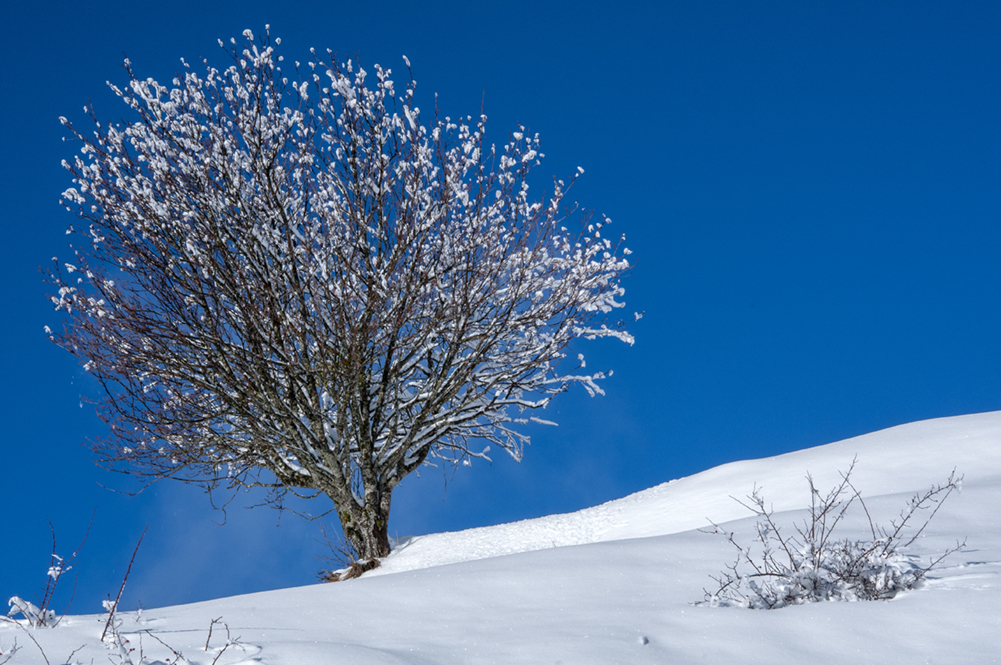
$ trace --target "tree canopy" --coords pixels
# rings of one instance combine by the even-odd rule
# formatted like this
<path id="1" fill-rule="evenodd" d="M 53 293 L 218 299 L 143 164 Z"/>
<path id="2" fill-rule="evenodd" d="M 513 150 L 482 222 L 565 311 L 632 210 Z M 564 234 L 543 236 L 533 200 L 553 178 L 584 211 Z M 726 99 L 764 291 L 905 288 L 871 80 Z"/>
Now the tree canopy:
<path id="1" fill-rule="evenodd" d="M 605 320 L 621 304 L 627 249 L 607 235 L 609 219 L 595 219 L 563 201 L 573 181 L 554 180 L 551 191 L 533 198 L 528 175 L 541 161 L 539 138 L 520 127 L 499 147 L 486 140 L 487 116 L 451 118 L 436 111 L 428 121 L 417 105 L 414 77 L 398 90 L 388 69 L 317 57 L 290 67 L 275 50 L 281 40 L 244 33 L 245 43 L 221 44 L 233 63 L 222 71 L 207 64 L 200 75 L 187 62 L 169 86 L 138 77 L 127 59 L 128 86 L 111 88 L 128 107 L 131 120 L 105 124 L 89 106 L 94 130 L 85 133 L 63 118 L 81 153 L 64 164 L 74 180 L 61 199 L 82 220 L 73 262 L 56 262 L 49 274 L 56 308 L 66 313 L 65 328 L 49 336 L 77 357 L 106 390 L 98 409 L 111 434 L 92 444 L 101 463 L 148 480 L 170 477 L 214 487 L 270 487 L 277 502 L 285 492 L 325 494 L 333 501 L 347 538 L 363 559 L 387 555 L 386 530 L 392 490 L 408 473 L 433 460 L 453 462 L 484 455 L 492 444 L 519 459 L 527 437 L 522 426 L 573 383 L 598 394 L 603 373 L 586 371 L 583 355 L 567 358 L 572 340 L 611 337 L 633 342 L 621 324 Z"/>

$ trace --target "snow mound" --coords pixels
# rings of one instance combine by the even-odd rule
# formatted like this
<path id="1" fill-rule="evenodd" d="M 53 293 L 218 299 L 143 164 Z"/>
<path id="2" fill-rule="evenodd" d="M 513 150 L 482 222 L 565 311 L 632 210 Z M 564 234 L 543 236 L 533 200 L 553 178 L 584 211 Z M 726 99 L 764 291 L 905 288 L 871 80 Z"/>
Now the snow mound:
<path id="1" fill-rule="evenodd" d="M 820 489 L 833 487 L 857 456 L 853 482 L 865 497 L 911 494 L 943 480 L 953 468 L 965 476 L 964 484 L 1001 484 L 1001 411 L 910 423 L 841 441 L 774 457 L 730 463 L 580 511 L 492 526 L 413 537 L 402 542 L 377 570 L 367 573 L 369 577 L 537 550 L 633 538 L 667 535 L 705 527 L 709 518 L 718 523 L 747 517 L 749 513 L 732 498 L 743 498 L 755 485 L 762 489 L 776 511 L 802 508 L 808 499 L 804 477 L 809 471 Z"/>
<path id="2" fill-rule="evenodd" d="M 119 614 L 118 634 L 132 663 L 185 662 L 194 665 L 302 665 L 311 663 L 485 665 L 500 663 L 573 663 L 577 665 L 704 663 L 759 665 L 808 661 L 811 665 L 949 663 L 998 663 L 1001 655 L 1001 412 L 920 422 L 777 457 L 729 464 L 576 513 L 414 539 L 394 552 L 379 569 L 354 580 L 238 596 L 182 606 Z M 858 456 L 852 478 L 877 520 L 896 515 L 910 495 L 945 479 L 955 466 L 965 477 L 962 493 L 950 498 L 906 555 L 924 560 L 966 538 L 969 546 L 935 568 L 922 587 L 881 602 L 824 602 L 767 611 L 697 606 L 714 575 L 733 559 L 733 549 L 724 538 L 695 531 L 711 518 L 744 543 L 754 535 L 754 521 L 733 499 L 759 486 L 782 523 L 802 519 L 809 497 L 803 477 L 810 471 L 820 489 L 831 486 Z M 35 629 L 0 621 L 0 662 L 13 653 L 10 665 L 129 662 L 99 641 L 107 615 L 68 616 L 54 629 Z M 866 538 L 869 532 L 864 514 L 839 524 L 843 537 Z"/>

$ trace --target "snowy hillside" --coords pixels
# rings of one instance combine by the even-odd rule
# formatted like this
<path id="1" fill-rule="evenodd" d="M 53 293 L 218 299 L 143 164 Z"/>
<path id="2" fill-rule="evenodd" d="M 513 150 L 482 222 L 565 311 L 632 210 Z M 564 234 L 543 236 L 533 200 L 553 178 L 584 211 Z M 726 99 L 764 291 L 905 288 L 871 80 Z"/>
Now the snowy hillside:
<path id="1" fill-rule="evenodd" d="M 346 663 L 362 665 L 400 663 L 815 663 L 1001 663 L 1001 416 L 1000 412 L 920 422 L 773 458 L 732 463 L 579 512 L 478 529 L 413 538 L 399 546 L 380 568 L 357 580 L 268 592 L 122 615 L 121 633 L 130 640 L 132 662 L 175 661 L 169 646 L 194 665 Z M 711 519 L 749 543 L 755 520 L 733 500 L 759 488 L 783 525 L 802 519 L 809 497 L 804 477 L 809 471 L 821 491 L 832 487 L 857 455 L 853 479 L 875 520 L 889 522 L 912 494 L 944 480 L 954 468 L 965 477 L 960 495 L 953 494 L 909 553 L 926 557 L 967 538 L 967 548 L 945 560 L 922 587 L 886 602 L 828 602 L 764 611 L 696 606 L 711 580 L 732 558 L 731 547 L 723 539 L 697 531 Z M 11 664 L 51 663 L 120 663 L 120 656 L 100 644 L 103 616 L 68 616 L 56 629 L 27 630 L 0 622 L 0 664 L 18 642 Z M 852 514 L 840 534 L 854 539 L 868 536 L 865 515 Z M 206 651 L 209 626 L 220 616 L 234 641 L 226 649 L 226 629 L 216 622 Z"/>

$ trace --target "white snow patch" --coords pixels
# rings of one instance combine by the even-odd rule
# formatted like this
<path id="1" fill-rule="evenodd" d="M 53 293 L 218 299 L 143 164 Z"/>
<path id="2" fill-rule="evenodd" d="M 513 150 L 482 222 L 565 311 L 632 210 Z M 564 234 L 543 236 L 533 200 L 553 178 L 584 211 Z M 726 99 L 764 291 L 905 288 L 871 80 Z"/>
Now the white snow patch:
<path id="1" fill-rule="evenodd" d="M 921 422 L 773 458 L 729 464 L 579 512 L 491 527 L 414 538 L 387 558 L 382 567 L 357 580 L 260 593 L 122 615 L 121 633 L 152 662 L 175 657 L 149 635 L 153 634 L 199 665 L 346 663 L 360 664 L 627 663 L 810 663 L 814 665 L 853 663 L 997 663 L 1001 655 L 1001 442 L 1001 412 Z M 820 603 L 767 611 L 695 606 L 712 575 L 733 559 L 725 540 L 696 531 L 710 518 L 750 540 L 754 520 L 730 496 L 743 497 L 757 484 L 783 521 L 801 519 L 808 497 L 804 475 L 810 471 L 820 489 L 831 487 L 857 454 L 853 478 L 872 512 L 884 521 L 896 515 L 909 495 L 944 480 L 955 466 L 965 477 L 962 494 L 951 497 L 909 553 L 924 558 L 967 537 L 968 548 L 943 562 L 923 587 L 886 602 Z M 112 654 L 98 641 L 105 616 L 69 616 L 56 628 L 30 631 L 53 664 L 85 644 L 73 657 L 77 663 L 104 662 Z M 45 662 L 18 626 L 0 622 L 0 652 L 18 641 L 17 665 Z M 210 622 L 219 616 L 239 641 L 220 654 L 226 635 L 217 624 L 207 651 L 205 645 Z M 866 538 L 865 517 L 847 520 L 842 536 Z"/>

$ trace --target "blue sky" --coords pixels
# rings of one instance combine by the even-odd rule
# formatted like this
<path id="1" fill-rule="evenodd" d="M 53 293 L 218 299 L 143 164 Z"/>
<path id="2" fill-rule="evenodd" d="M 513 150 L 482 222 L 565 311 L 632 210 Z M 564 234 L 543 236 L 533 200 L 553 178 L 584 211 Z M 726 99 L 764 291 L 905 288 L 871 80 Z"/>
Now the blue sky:
<path id="1" fill-rule="evenodd" d="M 182 57 L 223 63 L 217 41 L 270 23 L 286 57 L 303 59 L 311 46 L 400 70 L 406 54 L 424 93 L 437 92 L 442 111 L 455 115 L 486 110 L 497 143 L 520 123 L 541 134 L 546 158 L 540 172 L 566 177 L 578 164 L 587 170 L 573 192 L 583 206 L 610 215 L 634 252 L 635 268 L 625 283 L 627 307 L 647 313 L 634 327 L 635 347 L 608 341 L 582 345 L 590 367 L 614 369 L 603 398 L 571 391 L 546 414 L 561 426 L 538 429 L 522 464 L 500 457 L 454 473 L 429 468 L 396 490 L 390 531 L 401 536 L 484 525 L 586 507 L 731 460 L 779 454 L 919 419 L 1001 409 L 1001 6 L 996 3 L 730 2 L 651 3 L 469 2 L 177 2 L 157 4 L 99 0 L 87 3 L 21 3 L 9 10 L 3 51 L 2 262 L 6 301 L 0 330 L 4 547 L 0 548 L 0 597 L 29 596 L 44 583 L 51 519 L 64 555 L 78 542 L 95 507 L 94 527 L 78 561 L 74 612 L 94 612 L 119 583 L 141 529 L 149 525 L 124 601 L 149 607 L 312 582 L 323 551 L 316 524 L 267 509 L 244 510 L 256 497 L 241 498 L 229 509 L 227 525 L 198 489 L 161 483 L 135 498 L 108 490 L 133 486 L 93 465 L 82 442 L 105 432 L 90 408 L 79 403 L 98 389 L 70 356 L 47 341 L 41 327 L 59 324 L 36 268 L 68 253 L 65 229 L 74 220 L 56 202 L 70 181 L 58 164 L 73 153 L 56 118 L 82 119 L 82 106 L 91 98 L 103 119 L 123 114 L 104 82 L 123 82 L 123 52 L 140 75 L 169 80 Z"/>

